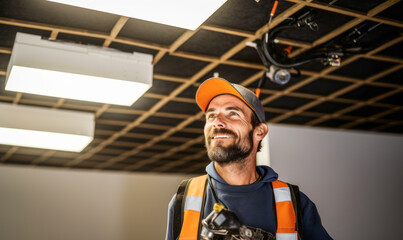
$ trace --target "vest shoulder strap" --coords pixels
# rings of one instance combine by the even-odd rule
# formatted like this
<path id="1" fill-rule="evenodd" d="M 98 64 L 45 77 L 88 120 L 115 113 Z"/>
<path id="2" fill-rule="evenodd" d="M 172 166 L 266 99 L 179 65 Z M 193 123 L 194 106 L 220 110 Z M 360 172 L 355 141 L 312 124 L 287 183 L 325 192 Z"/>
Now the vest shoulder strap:
<path id="1" fill-rule="evenodd" d="M 202 208 L 207 178 L 207 175 L 200 176 L 182 181 L 178 188 L 177 192 L 174 206 L 173 227 L 173 232 L 172 230 L 174 240 L 178 239 L 178 237 L 187 239 L 191 236 L 197 238 L 198 230 Z M 182 225 L 186 225 L 185 232 Z"/>
<path id="2" fill-rule="evenodd" d="M 197 239 L 197 235 L 200 222 L 201 211 L 204 205 L 201 199 L 203 198 L 207 179 L 207 175 L 202 176 L 182 181 L 178 188 L 174 205 L 174 211 L 172 228 L 173 239 Z M 302 240 L 302 219 L 300 198 L 300 194 L 298 186 L 289 184 L 276 179 L 272 184 L 275 202 L 274 203 L 274 208 L 277 227 L 277 232 L 276 234 L 278 239 L 295 239 Z M 182 224 L 186 225 L 184 230 Z"/>
<path id="3" fill-rule="evenodd" d="M 297 239 L 302 240 L 302 220 L 300 200 L 300 195 L 298 186 L 289 184 L 281 181 L 277 180 L 272 183 L 273 191 L 274 195 L 276 216 L 277 224 L 277 231 L 276 235 L 277 239 Z"/>

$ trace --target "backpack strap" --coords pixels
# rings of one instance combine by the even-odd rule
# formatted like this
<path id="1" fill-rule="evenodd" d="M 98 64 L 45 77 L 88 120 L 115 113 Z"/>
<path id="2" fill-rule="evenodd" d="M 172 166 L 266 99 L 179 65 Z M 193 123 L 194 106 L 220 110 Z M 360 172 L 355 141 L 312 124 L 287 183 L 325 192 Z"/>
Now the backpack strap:
<path id="1" fill-rule="evenodd" d="M 293 203 L 296 216 L 297 220 L 297 226 L 296 227 L 298 232 L 298 236 L 299 240 L 302 240 L 303 233 L 302 218 L 301 204 L 299 187 L 296 185 L 288 184 L 290 188 L 291 192 L 292 201 Z"/>
<path id="2" fill-rule="evenodd" d="M 172 227 L 173 227 L 172 231 L 173 237 L 172 239 L 175 240 L 178 238 L 182 227 L 184 203 L 185 203 L 184 199 L 187 191 L 188 186 L 191 180 L 192 179 L 187 179 L 182 181 L 178 187 L 175 200 L 174 207 L 173 222 Z"/>

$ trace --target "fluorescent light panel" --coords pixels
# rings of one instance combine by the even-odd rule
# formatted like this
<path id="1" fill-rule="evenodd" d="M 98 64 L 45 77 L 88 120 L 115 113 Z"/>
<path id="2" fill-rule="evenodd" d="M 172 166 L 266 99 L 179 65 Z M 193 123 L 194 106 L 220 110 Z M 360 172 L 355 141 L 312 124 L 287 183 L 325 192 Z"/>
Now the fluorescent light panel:
<path id="1" fill-rule="evenodd" d="M 93 140 L 95 123 L 94 118 L 94 114 L 90 113 L 72 111 L 57 109 L 51 109 L 36 107 L 15 105 L 0 103 L 0 144 L 28 147 L 67 151 L 80 152 Z"/>
<path id="2" fill-rule="evenodd" d="M 125 16 L 168 25 L 194 30 L 198 27 L 220 7 L 221 7 L 226 0 L 134 0 L 118 0 L 110 1 L 88 0 L 48 0 L 51 1 L 79 7 Z"/>
<path id="3" fill-rule="evenodd" d="M 138 99 L 143 93 L 149 89 L 149 85 L 134 82 L 98 77 L 41 69 L 18 66 L 13 66 L 11 70 L 9 80 L 5 90 L 13 91 L 17 91 L 54 97 L 66 98 L 80 100 L 121 105 L 130 105 Z M 36 79 L 40 81 L 32 81 Z"/>
<path id="4" fill-rule="evenodd" d="M 39 36 L 17 33 L 7 73 L 6 90 L 20 92 L 56 97 L 88 101 L 120 105 L 130 106 L 152 86 L 152 55 L 137 53 L 130 54 L 96 47 L 55 41 L 43 40 Z"/>
<path id="5" fill-rule="evenodd" d="M 28 147 L 68 151 L 79 152 L 92 141 L 92 138 L 85 136 L 48 132 L 28 130 L 24 129 L 20 129 L 4 128 L 0 127 L 0 144 Z"/>

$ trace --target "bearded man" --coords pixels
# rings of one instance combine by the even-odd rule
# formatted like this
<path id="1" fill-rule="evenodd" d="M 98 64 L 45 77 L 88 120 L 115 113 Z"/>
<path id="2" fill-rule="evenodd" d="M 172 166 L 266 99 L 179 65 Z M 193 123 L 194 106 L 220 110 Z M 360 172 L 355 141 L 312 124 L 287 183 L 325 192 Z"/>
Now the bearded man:
<path id="1" fill-rule="evenodd" d="M 288 184 L 278 180 L 278 175 L 269 166 L 256 166 L 256 155 L 261 147 L 261 142 L 268 132 L 263 106 L 253 92 L 239 85 L 231 83 L 221 78 L 211 78 L 201 84 L 196 94 L 196 101 L 198 105 L 205 113 L 206 122 L 204 127 L 205 143 L 208 156 L 211 162 L 206 168 L 207 175 L 185 180 L 180 185 L 169 206 L 166 240 L 187 239 L 212 239 L 295 240 L 299 239 L 314 240 L 323 240 L 332 239 L 323 227 L 315 204 L 294 185 Z"/>

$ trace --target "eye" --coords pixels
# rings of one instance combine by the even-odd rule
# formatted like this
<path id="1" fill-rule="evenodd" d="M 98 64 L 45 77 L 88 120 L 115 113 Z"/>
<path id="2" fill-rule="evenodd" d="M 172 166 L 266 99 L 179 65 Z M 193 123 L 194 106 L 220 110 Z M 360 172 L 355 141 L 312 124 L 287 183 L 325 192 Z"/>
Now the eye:
<path id="1" fill-rule="evenodd" d="M 207 119 L 211 119 L 215 117 L 215 114 L 211 113 L 207 115 L 206 118 Z"/>
<path id="2" fill-rule="evenodd" d="M 238 116 L 240 115 L 236 112 L 234 111 L 232 111 L 228 114 L 231 116 Z"/>

